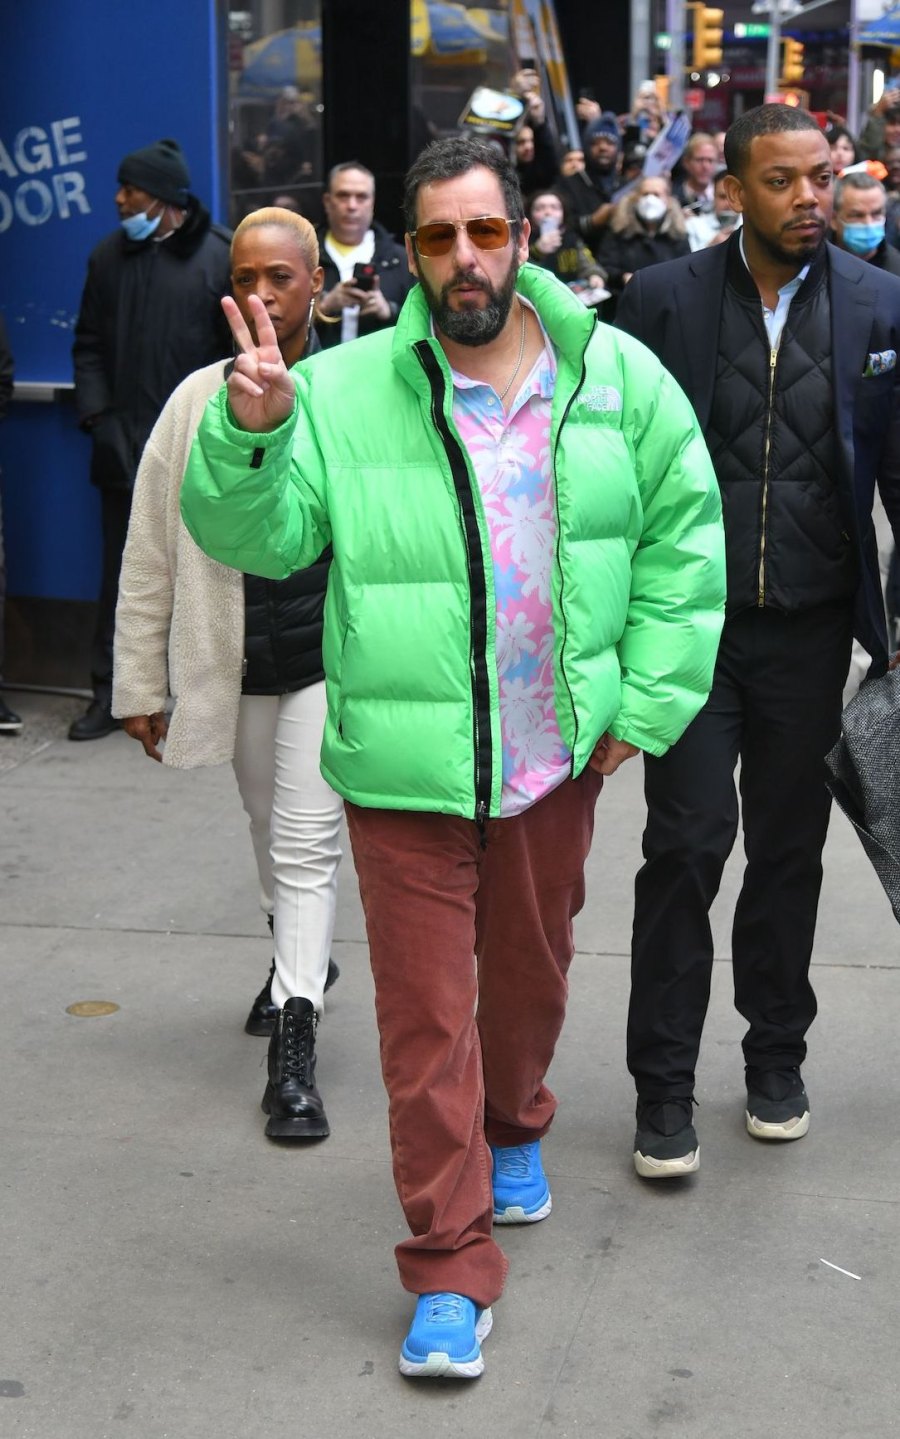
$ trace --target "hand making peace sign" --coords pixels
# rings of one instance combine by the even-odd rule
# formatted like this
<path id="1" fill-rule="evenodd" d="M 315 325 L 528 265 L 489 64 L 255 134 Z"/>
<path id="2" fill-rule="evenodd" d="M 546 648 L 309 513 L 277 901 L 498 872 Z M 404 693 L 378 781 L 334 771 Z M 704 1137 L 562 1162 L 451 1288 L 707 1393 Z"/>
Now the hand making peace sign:
<path id="1" fill-rule="evenodd" d="M 240 352 L 227 382 L 228 400 L 234 419 L 241 428 L 249 432 L 262 433 L 277 429 L 292 413 L 296 397 L 295 385 L 281 355 L 275 332 L 263 302 L 255 295 L 249 295 L 248 301 L 257 335 L 256 343 L 234 300 L 228 296 L 221 299 L 222 307 Z"/>

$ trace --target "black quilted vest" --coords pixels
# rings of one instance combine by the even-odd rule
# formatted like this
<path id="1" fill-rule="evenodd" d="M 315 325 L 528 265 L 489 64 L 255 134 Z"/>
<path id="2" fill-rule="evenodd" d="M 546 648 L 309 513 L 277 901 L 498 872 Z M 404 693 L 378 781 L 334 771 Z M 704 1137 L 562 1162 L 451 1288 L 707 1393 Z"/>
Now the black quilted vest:
<path id="1" fill-rule="evenodd" d="M 324 606 L 332 550 L 330 545 L 314 564 L 279 581 L 243 574 L 245 621 L 242 694 L 277 695 L 295 692 L 324 679 L 322 644 Z M 311 330 L 303 358 L 321 350 L 317 336 Z M 233 360 L 226 365 L 224 373 L 226 380 L 233 367 Z"/>
<path id="2" fill-rule="evenodd" d="M 242 693 L 278 695 L 296 691 L 323 679 L 322 640 L 324 603 L 332 551 L 330 545 L 324 555 L 311 566 L 279 581 L 244 574 L 245 612 L 244 666 Z"/>
<path id="3" fill-rule="evenodd" d="M 836 480 L 839 458 L 834 440 L 830 307 L 825 252 L 818 256 L 792 302 L 776 353 L 770 350 L 759 293 L 736 247 L 730 261 L 724 297 L 714 398 L 706 437 L 720 485 L 726 534 L 728 614 L 761 604 L 791 612 L 853 596 L 857 581 L 857 561 L 842 513 Z"/>

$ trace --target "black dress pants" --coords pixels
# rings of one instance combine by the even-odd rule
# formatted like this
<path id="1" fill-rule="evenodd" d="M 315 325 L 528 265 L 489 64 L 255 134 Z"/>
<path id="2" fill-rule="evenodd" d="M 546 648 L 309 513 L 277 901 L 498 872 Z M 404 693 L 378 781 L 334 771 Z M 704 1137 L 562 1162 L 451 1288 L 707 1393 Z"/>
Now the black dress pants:
<path id="1" fill-rule="evenodd" d="M 746 866 L 733 921 L 732 950 L 735 1003 L 749 1027 L 743 1041 L 745 1064 L 764 1070 L 801 1065 L 806 1055 L 805 1035 L 816 1014 L 816 1000 L 808 979 L 831 798 L 824 783 L 824 756 L 839 737 L 843 686 L 850 660 L 851 614 L 849 601 L 790 614 L 766 608 L 743 611 L 725 623 L 710 700 L 679 741 L 662 758 L 645 757 L 645 792 L 649 814 L 643 841 L 644 864 L 636 877 L 631 990 L 627 1039 L 628 1066 L 642 1100 L 692 1095 L 714 957 L 708 914 L 739 827 L 735 772 L 738 759 Z"/>
<path id="2" fill-rule="evenodd" d="M 92 649 L 92 685 L 95 699 L 109 709 L 112 695 L 114 629 L 120 571 L 131 511 L 132 493 L 127 489 L 102 488 L 100 492 L 102 532 L 102 577 Z"/>

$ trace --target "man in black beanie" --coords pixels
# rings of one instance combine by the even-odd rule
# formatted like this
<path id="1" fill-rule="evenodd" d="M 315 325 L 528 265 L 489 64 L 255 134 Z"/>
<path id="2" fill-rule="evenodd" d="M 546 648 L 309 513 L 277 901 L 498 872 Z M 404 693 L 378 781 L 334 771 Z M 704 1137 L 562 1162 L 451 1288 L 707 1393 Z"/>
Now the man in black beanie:
<path id="1" fill-rule="evenodd" d="M 114 624 L 120 564 L 127 532 L 134 478 L 146 439 L 170 394 L 188 374 L 232 352 L 231 336 L 218 302 L 230 289 L 229 232 L 212 223 L 208 210 L 190 192 L 190 174 L 179 143 L 167 138 L 126 155 L 119 165 L 116 201 L 121 228 L 103 238 L 90 255 L 73 348 L 76 400 L 80 425 L 92 438 L 91 482 L 100 488 L 103 536 L 101 589 L 92 653 L 93 701 L 68 731 L 71 740 L 99 739 L 120 726 L 110 713 Z"/>
<path id="2" fill-rule="evenodd" d="M 560 169 L 561 177 L 554 187 L 561 196 L 565 207 L 580 235 L 595 254 L 612 214 L 612 198 L 622 184 L 620 173 L 621 138 L 615 113 L 605 111 L 585 126 L 583 133 L 583 150 L 570 151 L 563 158 Z"/>

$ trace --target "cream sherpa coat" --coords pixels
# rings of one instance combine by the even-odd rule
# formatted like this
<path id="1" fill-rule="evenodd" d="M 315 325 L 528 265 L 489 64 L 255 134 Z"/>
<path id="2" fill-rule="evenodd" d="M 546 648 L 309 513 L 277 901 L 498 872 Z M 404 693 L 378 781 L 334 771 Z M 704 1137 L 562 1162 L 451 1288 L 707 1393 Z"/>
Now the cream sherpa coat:
<path id="1" fill-rule="evenodd" d="M 184 768 L 228 762 L 233 757 L 243 670 L 245 613 L 243 574 L 207 557 L 192 540 L 180 517 L 179 502 L 181 484 L 194 436 L 208 400 L 223 384 L 227 361 L 221 360 L 187 377 L 172 394 L 149 437 L 136 478 L 128 534 L 122 563 L 116 616 L 112 713 L 120 718 L 163 711 L 169 693 L 176 701 L 162 755 L 164 764 Z"/>

